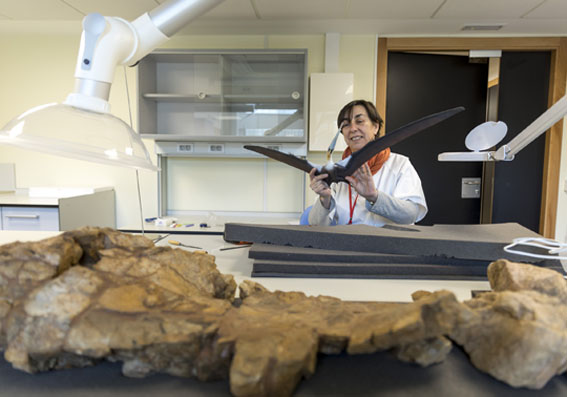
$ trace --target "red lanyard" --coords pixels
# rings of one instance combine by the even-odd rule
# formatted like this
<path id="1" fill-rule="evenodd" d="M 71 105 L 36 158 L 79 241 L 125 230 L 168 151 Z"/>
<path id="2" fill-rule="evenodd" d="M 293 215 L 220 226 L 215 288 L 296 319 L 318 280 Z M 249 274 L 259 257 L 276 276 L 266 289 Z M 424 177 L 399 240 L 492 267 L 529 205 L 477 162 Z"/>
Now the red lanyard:
<path id="1" fill-rule="evenodd" d="M 348 186 L 349 190 L 349 204 L 350 216 L 348 224 L 352 224 L 353 215 L 356 204 L 358 197 L 358 192 L 357 194 L 353 205 L 352 200 L 352 191 L 350 183 Z"/>

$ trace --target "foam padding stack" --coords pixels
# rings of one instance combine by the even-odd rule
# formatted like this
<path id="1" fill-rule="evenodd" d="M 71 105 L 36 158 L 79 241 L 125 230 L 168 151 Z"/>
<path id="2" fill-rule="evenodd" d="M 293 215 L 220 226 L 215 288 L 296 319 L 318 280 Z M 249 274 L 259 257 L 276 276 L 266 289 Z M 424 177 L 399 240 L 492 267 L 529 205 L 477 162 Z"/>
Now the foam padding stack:
<path id="1" fill-rule="evenodd" d="M 226 241 L 249 241 L 254 243 L 249 252 L 249 257 L 254 259 L 252 276 L 298 277 L 389 278 L 416 279 L 449 279 L 486 280 L 486 269 L 492 261 L 503 258 L 515 261 L 533 263 L 565 273 L 559 261 L 534 259 L 505 252 L 502 248 L 518 237 L 540 237 L 538 234 L 515 223 L 480 225 L 392 226 L 380 228 L 363 225 L 333 226 L 281 226 L 227 223 L 224 236 Z"/>

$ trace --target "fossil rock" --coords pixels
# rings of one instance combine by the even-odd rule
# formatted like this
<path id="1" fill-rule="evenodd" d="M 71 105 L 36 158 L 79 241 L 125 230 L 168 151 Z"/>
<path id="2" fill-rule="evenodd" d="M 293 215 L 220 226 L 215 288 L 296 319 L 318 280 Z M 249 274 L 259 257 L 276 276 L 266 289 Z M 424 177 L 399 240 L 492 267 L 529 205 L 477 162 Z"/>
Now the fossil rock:
<path id="1" fill-rule="evenodd" d="M 154 246 L 149 239 L 120 233 L 110 229 L 85 228 L 35 243 L 14 243 L 0 247 L 0 334 L 5 357 L 16 368 L 31 372 L 92 365 L 101 360 L 121 361 L 124 375 L 140 377 L 159 372 L 208 380 L 228 377 L 233 395 L 291 395 L 300 379 L 314 374 L 318 353 L 333 354 L 345 351 L 353 355 L 392 349 L 401 360 L 427 365 L 442 361 L 451 349 L 448 337 L 464 347 L 476 367 L 515 387 L 540 388 L 553 376 L 567 368 L 567 311 L 563 279 L 545 270 L 498 260 L 489 267 L 489 277 L 495 290 L 463 303 L 457 302 L 453 294 L 446 291 L 429 292 L 419 291 L 413 294 L 414 303 L 344 302 L 332 297 L 309 297 L 300 292 L 270 292 L 259 284 L 247 281 L 240 285 L 240 300 L 234 301 L 236 286 L 233 277 L 219 272 L 210 254 Z"/>
<path id="2" fill-rule="evenodd" d="M 74 254 L 51 262 L 53 271 L 43 277 L 7 311 L 3 327 L 6 333 L 5 357 L 16 368 L 31 372 L 90 365 L 102 359 L 123 362 L 123 373 L 129 376 L 145 376 L 153 372 L 162 372 L 182 376 L 194 376 L 204 380 L 230 376 L 230 388 L 235 395 L 290 395 L 302 377 L 308 376 L 315 371 L 317 353 L 338 353 L 346 349 L 349 353 L 368 353 L 443 335 L 449 332 L 459 305 L 452 293 L 439 291 L 410 304 L 343 302 L 331 297 L 308 297 L 298 292 L 269 292 L 259 284 L 246 282 L 241 285 L 241 305 L 232 305 L 236 286 L 232 277 L 218 273 L 213 257 L 207 254 L 154 246 L 142 238 L 125 235 L 102 229 L 82 229 L 60 237 Z M 8 254 L 15 248 L 11 247 L 3 252 L 7 263 L 13 263 Z M 53 241 L 48 242 L 38 250 L 47 253 Z M 32 245 L 19 243 L 19 251 Z"/>
<path id="3" fill-rule="evenodd" d="M 565 372 L 567 368 L 567 309 L 564 298 L 563 278 L 559 273 L 529 265 L 501 261 L 497 261 L 490 265 L 488 273 L 491 285 L 501 292 L 488 292 L 466 302 L 457 324 L 450 336 L 455 342 L 463 346 L 475 367 L 515 387 L 542 388 L 552 376 Z"/>
<path id="4" fill-rule="evenodd" d="M 75 243 L 72 238 L 65 236 L 57 236 L 40 242 L 22 243 L 17 242 L 4 245 L 0 251 L 0 348 L 4 349 L 6 344 L 6 338 L 4 321 L 6 317 L 13 307 L 33 289 L 63 272 L 78 262 L 83 253 L 81 247 Z"/>
<path id="5" fill-rule="evenodd" d="M 204 253 L 191 253 L 178 249 L 156 247 L 146 238 L 127 235 L 110 230 L 87 228 L 60 236 L 67 245 L 70 238 L 79 249 L 69 251 L 85 253 L 72 255 L 72 260 L 59 262 L 69 266 L 83 262 L 92 267 L 75 266 L 55 277 L 55 270 L 39 280 L 29 292 L 7 311 L 3 325 L 7 346 L 4 357 L 15 367 L 30 372 L 89 365 L 102 358 L 123 361 L 125 375 L 142 376 L 155 370 L 180 375 L 195 375 L 205 378 L 218 376 L 218 366 L 227 366 L 219 357 L 212 363 L 209 357 L 213 352 L 199 349 L 205 340 L 215 333 L 215 324 L 220 316 L 230 309 L 236 286 L 232 276 L 221 275 L 216 268 L 213 257 Z M 47 246 L 18 243 L 5 254 L 6 263 L 14 262 L 8 258 L 10 253 L 28 252 L 23 248 L 28 245 L 47 253 L 54 242 L 50 239 Z"/>
<path id="6" fill-rule="evenodd" d="M 307 377 L 314 373 L 317 352 L 329 354 L 338 353 L 344 350 L 352 354 L 369 353 L 440 336 L 448 332 L 454 326 L 452 321 L 460 305 L 451 292 L 438 291 L 414 303 L 406 304 L 367 302 L 345 302 L 328 296 L 308 297 L 300 292 L 268 292 L 258 284 L 246 281 L 240 285 L 243 301 L 240 307 L 227 313 L 223 318 L 218 331 L 219 343 L 234 344 L 234 357 L 230 370 L 231 392 L 236 395 L 289 395 L 302 377 Z"/>
<path id="7" fill-rule="evenodd" d="M 567 304 L 567 282 L 561 274 L 552 270 L 524 264 L 511 262 L 507 260 L 501 259 L 490 264 L 488 268 L 488 276 L 491 287 L 494 291 L 513 291 L 532 290 L 540 292 L 547 295 L 559 298 L 565 304 Z"/>
<path id="8" fill-rule="evenodd" d="M 445 359 L 452 349 L 452 344 L 450 340 L 443 336 L 434 338 L 430 338 L 407 344 L 394 348 L 394 353 L 399 360 L 418 364 L 424 367 L 444 361 Z"/>

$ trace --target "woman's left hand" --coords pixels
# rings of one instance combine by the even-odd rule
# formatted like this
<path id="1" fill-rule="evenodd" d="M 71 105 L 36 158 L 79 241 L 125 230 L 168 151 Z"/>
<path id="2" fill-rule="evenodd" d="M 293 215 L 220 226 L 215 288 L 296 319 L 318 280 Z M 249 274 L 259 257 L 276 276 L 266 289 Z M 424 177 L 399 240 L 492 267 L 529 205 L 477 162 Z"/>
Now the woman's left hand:
<path id="1" fill-rule="evenodd" d="M 372 202 L 376 202 L 378 194 L 372 174 L 370 168 L 367 163 L 365 163 L 350 176 L 345 177 L 346 181 L 347 180 L 360 196 L 362 196 L 367 200 Z"/>

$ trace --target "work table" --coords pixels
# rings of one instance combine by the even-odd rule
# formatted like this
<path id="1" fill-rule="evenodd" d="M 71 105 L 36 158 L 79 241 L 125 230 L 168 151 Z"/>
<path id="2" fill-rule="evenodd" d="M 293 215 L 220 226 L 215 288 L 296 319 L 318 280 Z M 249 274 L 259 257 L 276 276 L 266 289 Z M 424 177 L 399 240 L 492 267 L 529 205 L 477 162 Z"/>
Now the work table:
<path id="1" fill-rule="evenodd" d="M 173 216 L 176 220 L 175 224 L 168 226 L 157 226 L 154 220 L 149 221 L 145 221 L 143 225 L 144 231 L 150 233 L 166 233 L 178 235 L 181 234 L 211 234 L 222 235 L 224 231 L 224 224 L 231 222 L 236 223 L 269 224 L 290 225 L 299 224 L 299 216 L 291 217 L 286 217 L 276 216 L 272 217 L 262 216 L 226 216 L 214 214 L 194 215 Z M 142 233 L 142 225 L 138 223 L 117 228 L 121 231 L 132 233 Z"/>
<path id="2" fill-rule="evenodd" d="M 312 296 L 323 295 L 331 296 L 350 301 L 379 301 L 410 302 L 412 292 L 419 290 L 435 291 L 445 289 L 453 292 L 459 300 L 466 300 L 471 298 L 471 291 L 491 289 L 487 281 L 441 280 L 351 279 L 317 278 L 252 277 L 252 260 L 248 258 L 248 248 L 240 247 L 236 249 L 221 251 L 222 247 L 236 247 L 224 241 L 222 235 L 210 234 L 203 235 L 189 234 L 176 234 L 167 236 L 158 242 L 157 246 L 167 246 L 193 251 L 194 249 L 179 247 L 168 243 L 169 240 L 175 240 L 185 244 L 201 247 L 216 258 L 215 262 L 220 272 L 233 275 L 237 284 L 245 280 L 250 280 L 261 284 L 270 290 L 293 291 L 300 291 Z M 37 240 L 56 235 L 58 232 L 28 232 L 20 231 L 16 232 L 0 231 L 0 244 L 18 240 L 23 241 Z M 147 237 L 154 239 L 158 234 L 148 233 Z"/>

